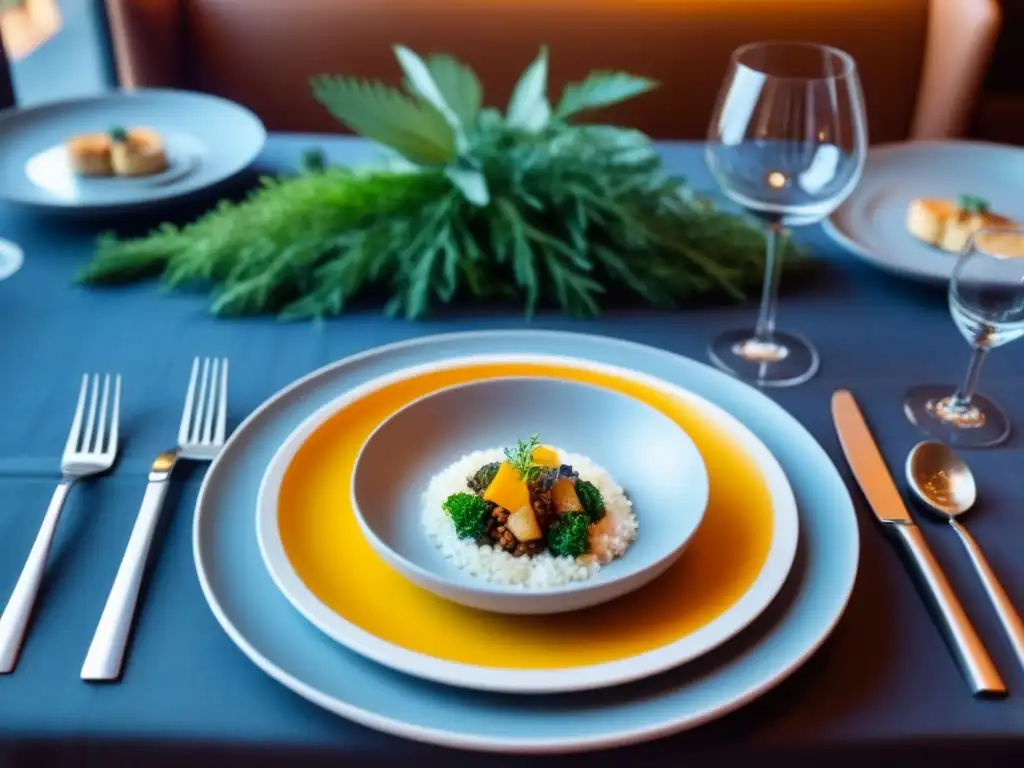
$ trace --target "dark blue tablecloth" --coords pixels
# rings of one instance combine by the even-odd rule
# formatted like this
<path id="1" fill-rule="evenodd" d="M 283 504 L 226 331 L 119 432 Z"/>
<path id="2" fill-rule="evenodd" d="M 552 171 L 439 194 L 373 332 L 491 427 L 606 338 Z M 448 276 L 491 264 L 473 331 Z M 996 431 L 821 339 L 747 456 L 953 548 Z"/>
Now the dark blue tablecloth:
<path id="1" fill-rule="evenodd" d="M 193 355 L 229 355 L 233 423 L 290 380 L 343 356 L 389 341 L 443 331 L 524 326 L 520 316 L 464 313 L 415 324 L 364 311 L 322 324 L 281 325 L 271 319 L 215 320 L 202 296 L 161 296 L 152 284 L 102 291 L 71 287 L 72 274 L 87 257 L 98 224 L 48 218 L 20 209 L 0 207 L 0 234 L 23 244 L 27 258 L 23 270 L 0 286 L 0 604 L 13 587 L 51 494 L 82 371 L 118 371 L 124 375 L 123 459 L 113 476 L 72 491 L 31 632 L 15 674 L 0 678 L 0 765 L 11 761 L 112 764 L 179 765 L 209 760 L 221 765 L 366 764 L 498 764 L 503 759 L 447 752 L 376 734 L 318 709 L 263 676 L 222 633 L 202 598 L 191 559 L 191 516 L 200 479 L 198 471 L 175 484 L 134 636 L 125 679 L 118 685 L 92 686 L 79 681 L 80 666 L 134 520 L 150 460 L 175 434 L 183 388 Z M 908 755 L 945 762 L 1024 754 L 1024 680 L 954 534 L 939 525 L 924 525 L 925 534 L 954 582 L 1011 688 L 1010 699 L 991 703 L 972 699 L 901 562 L 856 495 L 863 538 L 861 569 L 849 609 L 831 639 L 806 666 L 772 692 L 739 712 L 691 733 L 590 758 L 599 765 L 641 760 L 650 763 L 784 761 L 820 765 L 901 762 Z M 952 324 L 943 293 L 879 274 L 840 251 L 815 228 L 801 234 L 828 263 L 823 276 L 800 290 L 785 291 L 779 323 L 811 336 L 823 354 L 821 373 L 802 387 L 769 393 L 809 428 L 849 478 L 830 423 L 829 394 L 837 387 L 851 388 L 867 412 L 890 464 L 896 467 L 919 435 L 901 414 L 904 388 L 925 381 L 956 381 L 965 369 L 969 350 Z M 1024 486 L 1022 472 L 1024 345 L 997 350 L 983 373 L 983 389 L 1004 403 L 1019 430 L 1008 446 L 968 455 L 978 478 L 983 503 L 969 523 L 1016 603 L 1024 609 Z M 595 322 L 542 315 L 532 326 L 613 334 L 702 359 L 707 340 L 720 330 L 753 320 L 750 306 L 670 312 L 617 312 Z M 711 184 L 696 146 L 665 146 L 668 163 L 701 186 Z M 309 139 L 276 137 L 259 163 L 266 170 L 295 162 Z M 334 141 L 330 146 L 340 160 L 362 150 L 353 143 Z M 134 217 L 115 222 L 124 227 L 144 225 Z"/>

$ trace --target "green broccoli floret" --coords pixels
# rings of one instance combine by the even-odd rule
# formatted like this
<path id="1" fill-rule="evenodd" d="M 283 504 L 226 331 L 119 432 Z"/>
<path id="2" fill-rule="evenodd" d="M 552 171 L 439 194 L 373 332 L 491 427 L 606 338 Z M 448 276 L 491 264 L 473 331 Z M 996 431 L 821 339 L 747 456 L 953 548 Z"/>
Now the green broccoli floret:
<path id="1" fill-rule="evenodd" d="M 592 522 L 596 522 L 603 518 L 605 511 L 605 507 L 602 495 L 598 489 L 592 483 L 582 480 L 577 480 L 575 484 L 576 495 L 579 499 L 584 512 Z"/>
<path id="2" fill-rule="evenodd" d="M 493 480 L 500 467 L 500 462 L 494 462 L 484 465 L 479 469 L 468 480 L 468 485 L 471 490 L 480 493 L 484 492 Z"/>
<path id="3" fill-rule="evenodd" d="M 442 505 L 443 509 L 452 521 L 458 538 L 480 538 L 486 533 L 485 524 L 490 511 L 488 503 L 480 497 L 469 493 L 459 492 L 448 497 Z"/>
<path id="4" fill-rule="evenodd" d="M 548 547 L 555 556 L 564 556 L 577 557 L 589 551 L 589 519 L 586 513 L 569 513 L 555 522 L 549 530 L 547 536 Z"/>
<path id="5" fill-rule="evenodd" d="M 128 133 L 122 126 L 115 126 L 110 128 L 108 133 L 112 141 L 120 143 L 127 141 Z"/>

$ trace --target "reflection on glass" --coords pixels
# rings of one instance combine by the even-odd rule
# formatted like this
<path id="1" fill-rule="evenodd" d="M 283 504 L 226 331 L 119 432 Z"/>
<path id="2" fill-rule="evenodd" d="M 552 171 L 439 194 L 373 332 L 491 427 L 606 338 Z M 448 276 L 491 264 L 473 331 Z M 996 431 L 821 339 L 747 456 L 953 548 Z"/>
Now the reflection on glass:
<path id="1" fill-rule="evenodd" d="M 780 243 L 785 227 L 816 223 L 831 213 L 851 193 L 862 173 L 867 140 L 862 93 L 855 63 L 849 55 L 835 48 L 803 43 L 757 43 L 735 50 L 711 122 L 706 155 L 709 168 L 726 195 L 765 223 L 767 237 L 766 270 L 759 316 L 755 327 L 729 331 L 713 341 L 709 350 L 712 360 L 723 369 L 763 386 L 786 386 L 804 382 L 816 373 L 819 361 L 816 350 L 805 338 L 776 330 L 775 321 L 780 270 Z"/>
<path id="2" fill-rule="evenodd" d="M 0 280 L 5 280 L 19 270 L 23 262 L 23 253 L 21 248 L 16 244 L 6 240 L 0 239 Z"/>
<path id="3" fill-rule="evenodd" d="M 976 393 L 982 365 L 988 351 L 1024 336 L 1024 230 L 1008 229 L 986 229 L 976 233 L 968 241 L 957 263 L 949 287 L 949 306 L 956 327 L 974 349 L 962 387 L 934 385 L 916 387 L 906 394 L 904 409 L 909 419 L 930 434 L 953 445 L 964 447 L 985 447 L 1003 442 L 1009 435 L 1010 423 L 1002 409 L 992 400 Z"/>

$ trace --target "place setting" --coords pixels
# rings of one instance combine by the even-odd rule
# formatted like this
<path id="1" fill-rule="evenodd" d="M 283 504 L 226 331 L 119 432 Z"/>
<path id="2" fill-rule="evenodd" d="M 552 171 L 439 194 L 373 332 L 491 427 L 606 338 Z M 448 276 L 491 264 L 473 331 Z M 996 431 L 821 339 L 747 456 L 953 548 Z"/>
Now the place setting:
<path id="1" fill-rule="evenodd" d="M 1024 336 L 1024 210 L 1016 210 L 1011 166 L 982 144 L 872 146 L 857 63 L 845 50 L 811 43 L 749 43 L 732 52 L 699 155 L 720 192 L 742 216 L 714 209 L 705 196 L 662 167 L 652 142 L 637 131 L 573 120 L 654 89 L 640 76 L 596 73 L 549 102 L 544 48 L 524 71 L 504 112 L 487 106 L 473 70 L 449 56 L 423 56 L 396 45 L 405 91 L 341 76 L 314 77 L 313 96 L 344 125 L 378 143 L 345 167 L 307 146 L 302 166 L 189 224 L 166 225 L 140 237 L 103 236 L 75 278 L 75 300 L 93 309 L 99 288 L 160 274 L 168 288 L 202 288 L 217 323 L 244 315 L 262 333 L 257 362 L 239 380 L 237 357 L 251 354 L 246 330 L 215 337 L 230 353 L 233 387 L 241 380 L 249 400 L 229 411 L 229 354 L 196 358 L 180 372 L 185 401 L 167 446 L 138 478 L 138 509 L 93 632 L 81 649 L 80 684 L 102 701 L 133 685 L 129 649 L 170 483 L 180 461 L 200 462 L 203 474 L 191 520 L 191 560 L 208 611 L 239 657 L 308 704 L 383 734 L 442 747 L 517 754 L 584 752 L 650 742 L 718 720 L 766 694 L 800 671 L 842 622 L 862 565 L 858 509 L 900 550 L 963 677 L 964 698 L 1003 699 L 1019 693 L 978 613 L 988 610 L 1024 670 L 1024 628 L 1005 578 L 967 526 L 982 518 L 986 458 L 1006 446 L 1014 421 L 1009 404 L 978 390 L 989 351 Z M 0 150 L 23 160 L 7 193 L 25 203 L 86 210 L 163 201 L 246 166 L 260 152 L 265 132 L 256 117 L 195 93 L 191 138 L 175 133 L 175 116 L 191 96 L 152 90 L 0 117 Z M 819 223 L 841 244 L 875 265 L 943 283 L 954 328 L 971 352 L 962 383 L 912 385 L 884 391 L 887 414 L 858 388 L 866 378 L 825 392 L 809 384 L 843 351 L 821 343 L 780 297 L 785 275 L 810 262 L 800 231 Z M 101 483 L 118 472 L 138 381 L 122 367 L 83 376 L 60 464 L 60 480 L 0 619 L 0 674 L 15 681 L 63 507 L 77 483 Z M 395 322 L 416 321 L 466 295 L 499 310 L 517 300 L 529 319 L 549 304 L 585 319 L 574 330 L 463 327 L 380 333 L 360 314 L 343 342 L 321 335 L 322 356 L 292 354 L 308 342 L 294 327 L 257 325 L 254 315 L 326 322 L 371 296 Z M 660 310 L 677 297 L 740 291 L 761 299 L 702 332 L 701 359 L 604 333 L 596 317 L 615 286 Z M 804 423 L 774 398 L 780 388 L 805 387 L 828 423 Z M 957 540 L 959 561 L 936 557 L 917 519 Z M 871 426 L 887 416 L 917 438 L 904 454 Z M 124 171 L 127 145 L 161 148 L 149 173 Z M 120 332 L 156 359 L 133 314 Z M 987 604 L 969 604 L 963 578 L 977 579 Z M 221 145 L 214 128 L 231 123 L 245 139 Z M 60 173 L 77 176 L 71 187 L 54 186 Z"/>

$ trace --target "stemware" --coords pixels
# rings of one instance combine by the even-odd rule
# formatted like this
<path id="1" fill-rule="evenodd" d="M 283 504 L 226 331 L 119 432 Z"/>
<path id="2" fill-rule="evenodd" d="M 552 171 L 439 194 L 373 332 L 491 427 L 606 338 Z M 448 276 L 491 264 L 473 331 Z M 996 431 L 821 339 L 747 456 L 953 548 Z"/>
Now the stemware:
<path id="1" fill-rule="evenodd" d="M 726 196 L 765 223 L 766 234 L 765 274 L 759 315 L 755 327 L 728 331 L 713 340 L 708 351 L 714 363 L 730 373 L 763 386 L 789 386 L 808 380 L 818 370 L 819 356 L 812 344 L 801 336 L 776 329 L 777 298 L 786 227 L 816 223 L 829 215 L 850 194 L 861 176 L 866 152 L 867 135 L 862 94 L 856 64 L 849 54 L 828 46 L 798 42 L 769 42 L 746 45 L 734 51 L 710 125 L 706 156 L 709 169 Z"/>
<path id="2" fill-rule="evenodd" d="M 1010 420 L 995 401 L 976 392 L 983 361 L 991 349 L 1004 345 L 1024 335 L 1024 229 L 993 228 L 977 231 L 966 243 L 951 277 L 948 294 L 950 311 L 956 326 L 974 350 L 962 386 L 925 385 L 913 388 L 905 395 L 904 408 L 907 418 L 927 433 L 952 445 L 970 448 L 991 446 L 1003 442 L 1010 434 Z"/>

